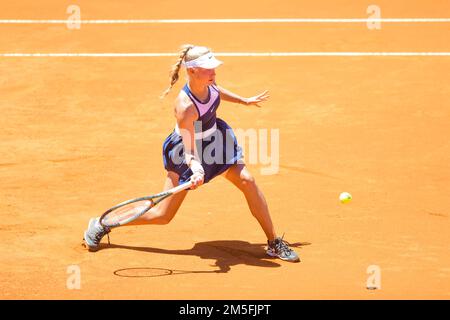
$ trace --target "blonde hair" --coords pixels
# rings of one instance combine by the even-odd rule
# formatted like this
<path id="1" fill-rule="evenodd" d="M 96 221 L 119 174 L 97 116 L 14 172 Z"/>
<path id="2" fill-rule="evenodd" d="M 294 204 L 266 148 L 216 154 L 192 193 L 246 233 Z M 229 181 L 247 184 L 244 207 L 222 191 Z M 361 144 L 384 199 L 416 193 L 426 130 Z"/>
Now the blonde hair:
<path id="1" fill-rule="evenodd" d="M 179 78 L 179 71 L 181 67 L 183 61 L 187 62 L 195 59 L 201 56 L 210 52 L 209 48 L 205 47 L 186 44 L 182 46 L 179 57 L 176 63 L 172 67 L 170 73 L 170 86 L 165 90 L 161 96 L 163 99 L 170 91 Z"/>

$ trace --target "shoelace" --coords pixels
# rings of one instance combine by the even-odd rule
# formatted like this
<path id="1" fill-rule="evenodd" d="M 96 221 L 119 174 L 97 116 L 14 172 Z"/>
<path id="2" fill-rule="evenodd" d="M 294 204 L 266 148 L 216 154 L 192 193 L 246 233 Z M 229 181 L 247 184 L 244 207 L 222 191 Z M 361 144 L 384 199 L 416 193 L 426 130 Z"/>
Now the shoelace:
<path id="1" fill-rule="evenodd" d="M 281 239 L 276 245 L 275 243 L 275 247 L 277 251 L 285 253 L 288 255 L 292 252 L 292 249 L 288 247 L 291 245 L 286 241 Z"/>
<path id="2" fill-rule="evenodd" d="M 108 244 L 110 244 L 109 232 L 106 228 L 102 228 L 104 229 L 100 232 L 96 233 L 94 237 L 95 237 L 96 242 L 100 243 L 101 240 L 105 234 L 107 235 L 108 239 Z"/>
<path id="3" fill-rule="evenodd" d="M 275 243 L 275 247 L 276 251 L 287 254 L 289 256 L 292 251 L 292 249 L 290 247 L 290 243 L 283 239 L 284 237 L 284 233 L 283 236 L 280 238 L 278 243 Z"/>

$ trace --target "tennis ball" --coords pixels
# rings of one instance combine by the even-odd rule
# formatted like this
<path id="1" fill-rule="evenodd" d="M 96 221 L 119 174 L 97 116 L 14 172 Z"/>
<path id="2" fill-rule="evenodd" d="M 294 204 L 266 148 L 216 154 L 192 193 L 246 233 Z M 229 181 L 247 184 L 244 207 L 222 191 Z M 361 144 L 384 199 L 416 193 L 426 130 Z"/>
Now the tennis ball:
<path id="1" fill-rule="evenodd" d="M 342 192 L 339 197 L 339 198 L 342 204 L 343 203 L 347 203 L 351 201 L 352 197 L 350 193 L 346 192 Z"/>

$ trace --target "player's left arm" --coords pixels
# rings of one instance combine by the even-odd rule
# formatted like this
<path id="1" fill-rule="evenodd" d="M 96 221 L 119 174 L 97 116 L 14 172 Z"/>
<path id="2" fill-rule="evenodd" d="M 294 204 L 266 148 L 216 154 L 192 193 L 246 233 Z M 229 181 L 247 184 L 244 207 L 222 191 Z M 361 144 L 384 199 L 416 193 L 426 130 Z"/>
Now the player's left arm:
<path id="1" fill-rule="evenodd" d="M 260 102 L 265 101 L 269 98 L 269 95 L 267 90 L 255 96 L 247 98 L 243 97 L 240 96 L 224 88 L 217 85 L 216 86 L 219 90 L 220 94 L 220 98 L 226 101 L 247 105 L 254 105 L 258 107 L 262 107 L 259 104 Z"/>

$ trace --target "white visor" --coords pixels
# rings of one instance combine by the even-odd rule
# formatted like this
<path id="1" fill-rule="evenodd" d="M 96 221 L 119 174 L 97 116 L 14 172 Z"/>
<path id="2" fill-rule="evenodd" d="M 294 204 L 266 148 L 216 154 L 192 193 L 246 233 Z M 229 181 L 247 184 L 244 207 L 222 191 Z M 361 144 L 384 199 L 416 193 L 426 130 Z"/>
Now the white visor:
<path id="1" fill-rule="evenodd" d="M 219 66 L 224 62 L 217 60 L 214 56 L 212 52 L 205 54 L 193 60 L 186 62 L 183 61 L 184 66 L 187 68 L 191 68 L 198 67 L 206 69 L 213 69 Z"/>

